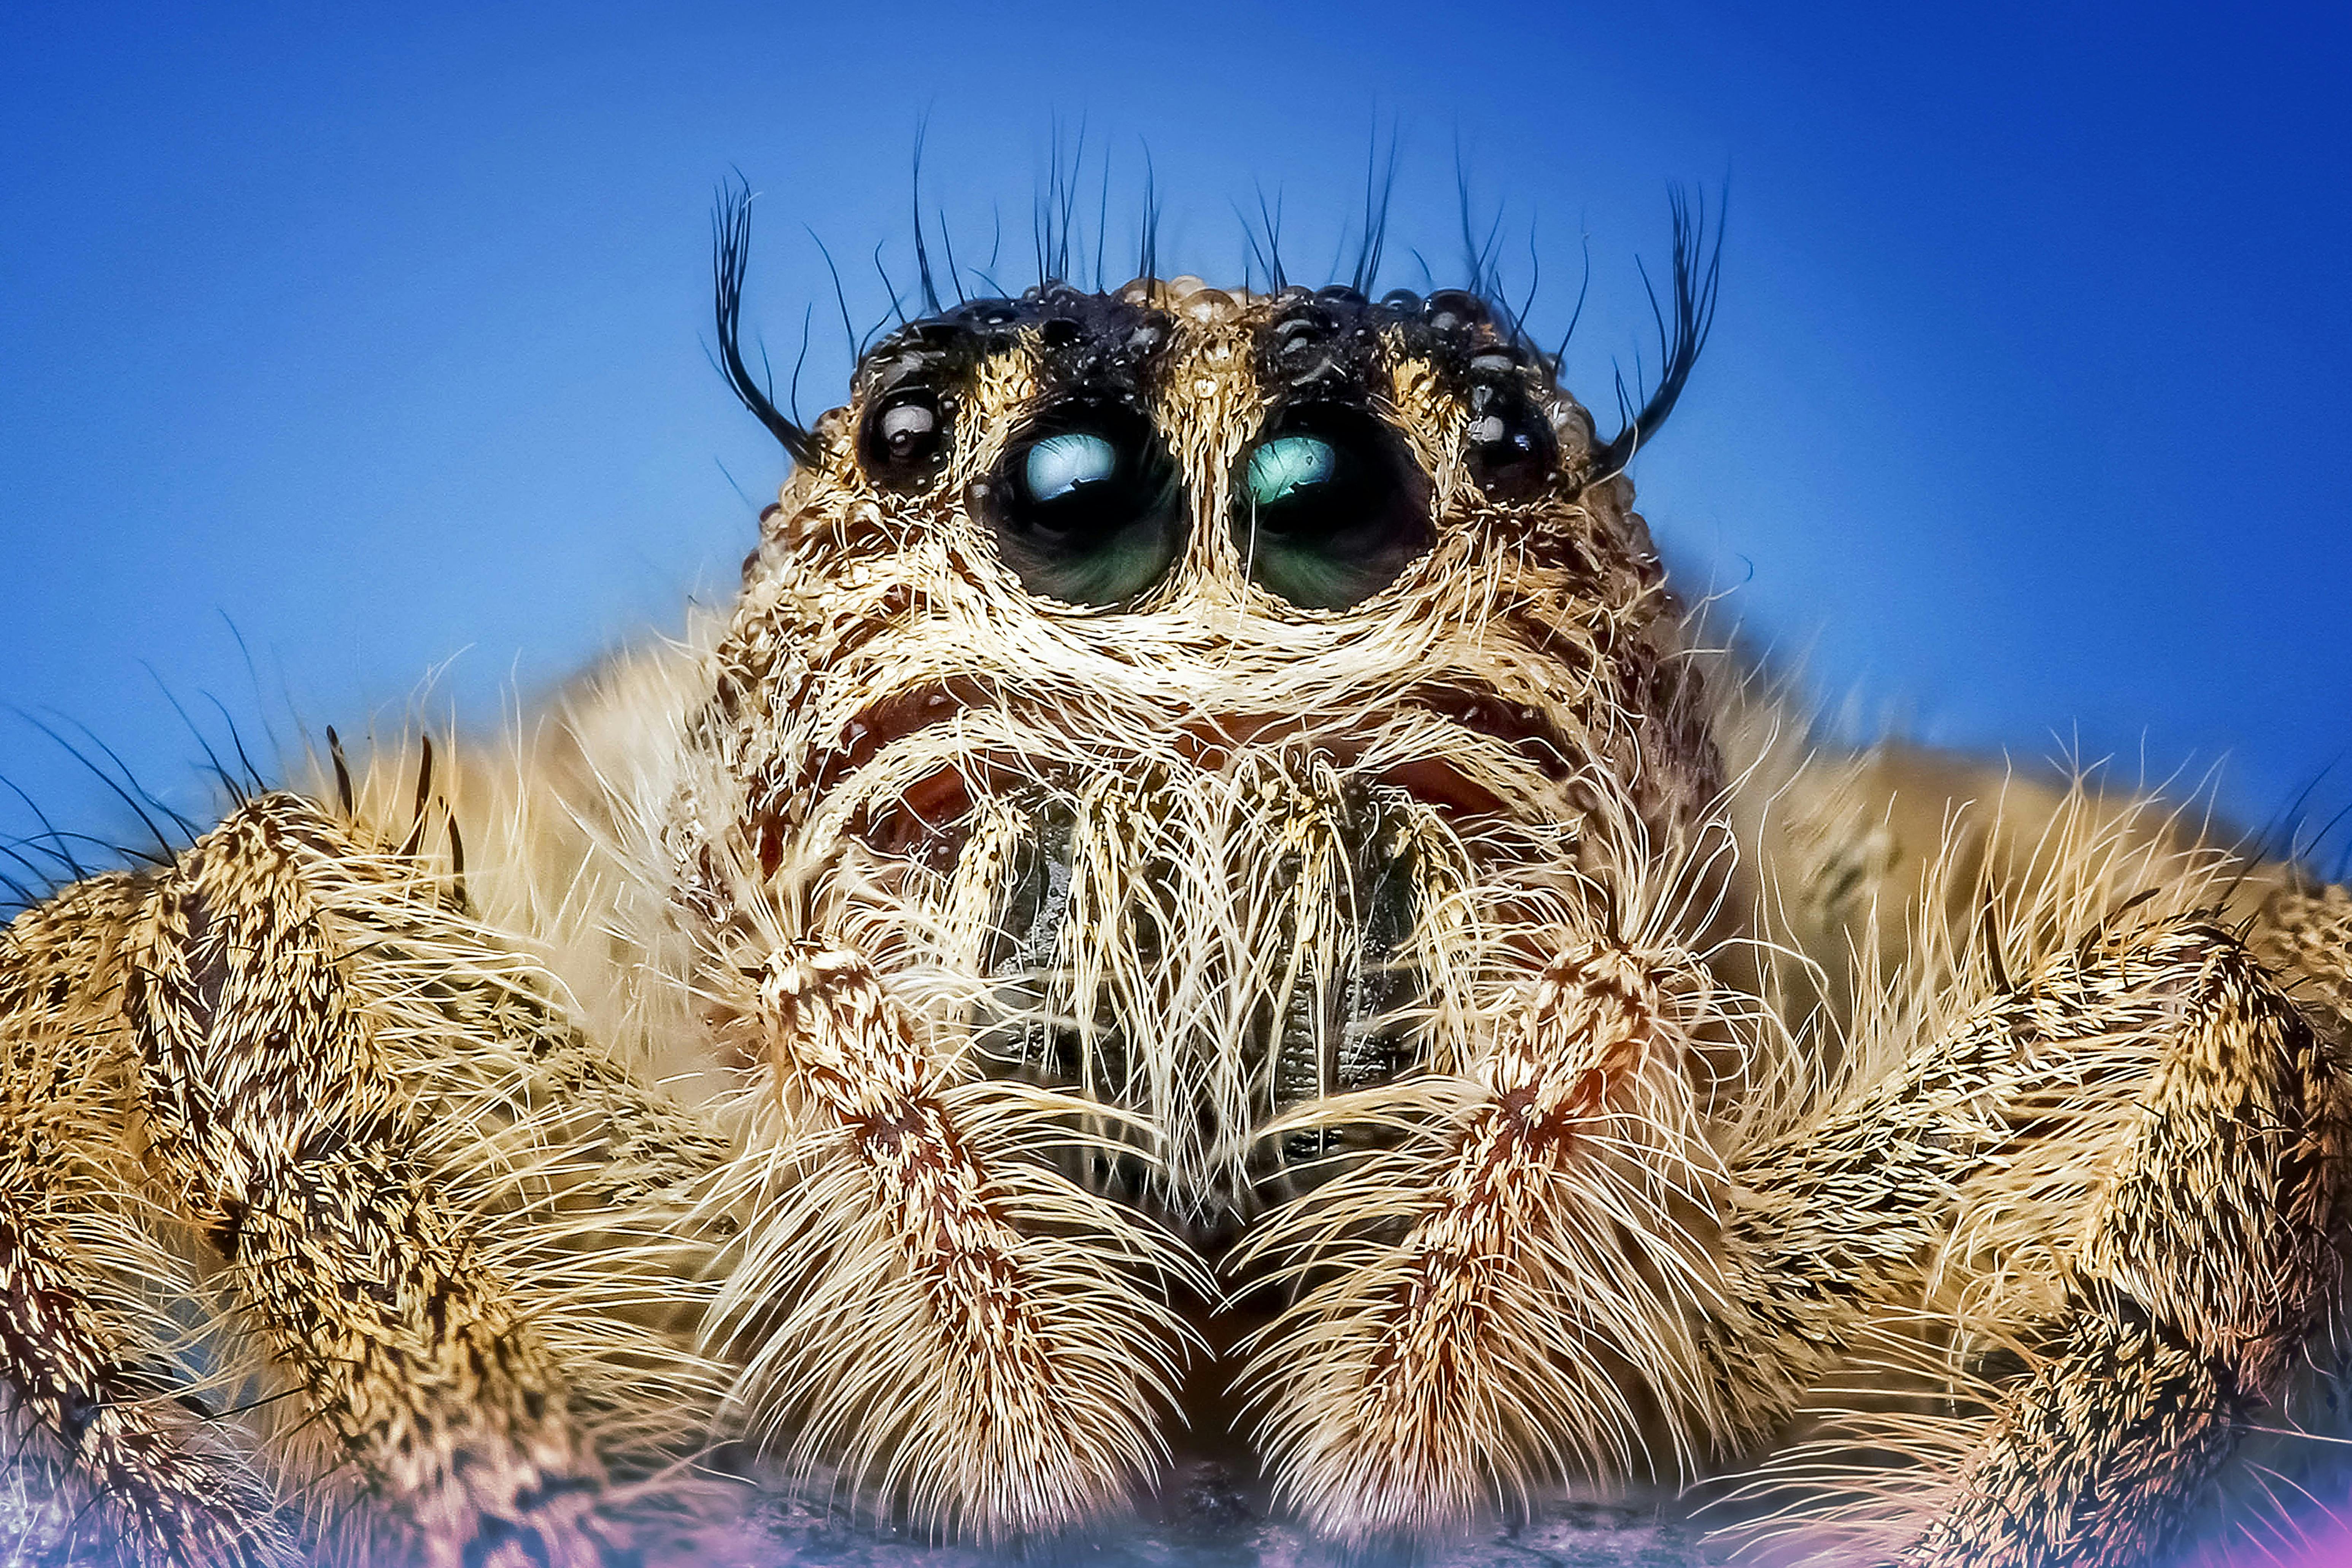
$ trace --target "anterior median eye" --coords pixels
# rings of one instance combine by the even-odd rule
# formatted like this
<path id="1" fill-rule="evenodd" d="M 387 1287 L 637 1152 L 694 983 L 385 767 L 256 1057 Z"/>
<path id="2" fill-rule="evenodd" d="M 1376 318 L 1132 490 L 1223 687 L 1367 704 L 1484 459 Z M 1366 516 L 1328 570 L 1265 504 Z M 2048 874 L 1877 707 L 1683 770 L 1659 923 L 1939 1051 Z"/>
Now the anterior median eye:
<path id="1" fill-rule="evenodd" d="M 1427 480 L 1393 432 L 1364 410 L 1344 405 L 1312 405 L 1286 412 L 1280 426 L 1248 453 L 1234 524 L 1236 542 L 1255 581 L 1269 591 L 1302 607 L 1343 610 L 1383 589 L 1433 542 Z"/>
<path id="2" fill-rule="evenodd" d="M 1015 441 L 992 476 L 975 489 L 974 508 L 993 528 L 1000 556 L 1033 594 L 1071 604 L 1113 606 L 1133 599 L 1161 579 L 1181 549 L 1182 510 L 1172 463 L 1146 419 L 1122 405 L 1088 404 L 1053 411 L 1027 439 Z"/>

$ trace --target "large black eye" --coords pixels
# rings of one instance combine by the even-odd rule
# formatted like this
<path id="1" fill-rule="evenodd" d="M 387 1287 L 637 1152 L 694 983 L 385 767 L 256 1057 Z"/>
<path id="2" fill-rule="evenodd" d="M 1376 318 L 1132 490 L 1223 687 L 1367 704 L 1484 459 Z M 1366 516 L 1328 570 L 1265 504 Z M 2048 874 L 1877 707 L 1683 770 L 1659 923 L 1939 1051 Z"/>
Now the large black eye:
<path id="1" fill-rule="evenodd" d="M 859 444 L 860 462 L 870 478 L 888 488 L 904 491 L 925 488 L 936 476 L 946 450 L 947 419 L 938 399 L 927 390 L 915 389 L 893 394 L 867 414 Z"/>
<path id="2" fill-rule="evenodd" d="M 1002 559 L 1034 594 L 1072 604 L 1109 606 L 1130 601 L 1162 578 L 1182 547 L 1182 511 L 1172 464 L 1146 421 L 1128 409 L 1091 405 L 1055 412 L 1013 443 L 992 477 L 975 488 L 974 505 L 992 526 Z"/>
<path id="3" fill-rule="evenodd" d="M 1303 608 L 1347 609 L 1381 590 L 1433 542 L 1427 480 L 1391 430 L 1361 410 L 1334 405 L 1293 410 L 1247 454 L 1237 494 L 1235 537 L 1255 582 Z"/>
<path id="4" fill-rule="evenodd" d="M 1466 434 L 1466 455 L 1470 474 L 1488 497 L 1507 500 L 1524 500 L 1533 495 L 1549 477 L 1558 453 L 1558 442 L 1549 420 L 1516 385 L 1482 384 L 1472 390 L 1472 416 Z"/>

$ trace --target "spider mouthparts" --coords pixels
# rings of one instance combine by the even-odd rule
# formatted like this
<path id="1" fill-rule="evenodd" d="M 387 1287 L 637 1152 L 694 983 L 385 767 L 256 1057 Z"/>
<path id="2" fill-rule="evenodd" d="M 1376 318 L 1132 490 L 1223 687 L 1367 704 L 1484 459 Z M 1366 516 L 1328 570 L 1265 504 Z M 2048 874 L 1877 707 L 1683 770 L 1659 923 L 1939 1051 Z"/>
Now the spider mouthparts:
<path id="1" fill-rule="evenodd" d="M 1424 874 L 1406 805 L 1393 789 L 1356 784 L 1322 795 L 1274 794 L 1265 816 L 1224 822 L 1224 837 L 1189 840 L 1180 828 L 1187 799 L 1139 794 L 1125 814 L 1103 809 L 1093 796 L 1035 787 L 1016 798 L 1030 830 L 1007 864 L 985 962 L 991 987 L 973 1034 L 971 1059 L 986 1076 L 1052 1086 L 1104 1107 L 1055 1156 L 1066 1173 L 1095 1190 L 1156 1206 L 1199 1236 L 1227 1216 L 1320 1180 L 1339 1158 L 1381 1141 L 1366 1130 L 1337 1124 L 1265 1137 L 1264 1125 L 1315 1100 L 1381 1085 L 1412 1071 L 1420 1054 L 1413 1029 L 1426 984 L 1412 945 Z"/>
<path id="2" fill-rule="evenodd" d="M 851 825 L 854 835 L 883 855 L 917 859 L 944 871 L 961 851 L 976 800 L 1030 789 L 1046 770 L 1037 761 L 978 750 L 963 753 L 867 802 Z M 1296 742 L 1342 771 L 1360 764 L 1366 739 L 1307 715 L 1241 711 L 1190 719 L 1161 733 L 1165 752 L 1204 774 L 1222 774 Z M 818 757 L 803 789 L 807 796 L 821 797 L 878 758 L 885 749 L 983 705 L 974 683 L 961 679 L 928 683 L 866 705 L 844 727 L 838 746 Z M 1571 748 L 1542 710 L 1453 686 L 1417 689 L 1401 710 L 1433 713 L 1509 751 L 1552 778 L 1568 773 Z M 1386 787 L 1457 819 L 1508 817 L 1514 810 L 1499 789 L 1479 780 L 1462 760 L 1438 752 L 1386 766 L 1352 787 Z M 1139 775 L 1162 765 L 1140 760 L 1129 768 Z"/>
<path id="3" fill-rule="evenodd" d="M 1509 748 L 1524 761 L 1555 777 L 1571 767 L 1577 752 L 1551 717 L 1538 705 L 1509 700 L 1496 693 L 1454 685 L 1433 685 L 1421 688 L 1411 694 L 1411 704 L 1436 713 L 1476 734 Z"/>

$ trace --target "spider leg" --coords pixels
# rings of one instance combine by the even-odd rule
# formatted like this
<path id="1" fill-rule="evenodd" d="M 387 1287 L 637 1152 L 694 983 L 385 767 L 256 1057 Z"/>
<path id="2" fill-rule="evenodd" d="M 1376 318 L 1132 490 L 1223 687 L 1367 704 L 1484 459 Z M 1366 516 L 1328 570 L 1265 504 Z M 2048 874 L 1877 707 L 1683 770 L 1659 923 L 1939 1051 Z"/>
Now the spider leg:
<path id="1" fill-rule="evenodd" d="M 1239 1258 L 1294 1282 L 1296 1302 L 1257 1342 L 1243 1376 L 1259 1415 L 1261 1440 L 1281 1492 L 1318 1531 L 1355 1542 L 1448 1532 L 1572 1473 L 1622 1475 L 1645 1468 L 1664 1413 L 1641 1389 L 1674 1383 L 1694 1359 L 1682 1328 L 1705 1276 L 1691 1195 L 1710 1162 L 1673 1055 L 1707 1005 L 1708 985 L 1688 955 L 1597 935 L 1570 943 L 1529 988 L 1478 1078 L 1452 1083 L 1457 1096 L 1391 1152 L 1340 1173 L 1260 1225 Z M 1654 1256 L 1629 1268 L 1621 1226 L 1655 1237 Z"/>
<path id="2" fill-rule="evenodd" d="M 1168 1407 L 1186 1334 L 1168 1301 L 1164 1285 L 1185 1269 L 1171 1248 L 1108 1200 L 1086 1192 L 1035 1157 L 1048 1134 L 1002 1099 L 1013 1086 L 957 1079 L 861 954 L 821 941 L 783 945 L 757 975 L 757 1005 L 784 1131 L 777 1153 L 782 1196 L 747 1228 L 754 1239 L 717 1310 L 746 1354 L 746 1397 L 770 1425 L 793 1424 L 797 1466 L 836 1465 L 846 1481 L 957 1532 L 1000 1538 L 1078 1523 L 1115 1502 L 1166 1458 L 1158 1414 Z"/>
<path id="3" fill-rule="evenodd" d="M 595 1505 L 604 1471 L 567 1405 L 567 1386 L 513 1288 L 485 1263 L 478 1228 L 428 1180 L 423 1110 L 389 1063 L 383 1011 L 366 993 L 417 879 L 405 858 L 372 855 L 313 806 L 289 795 L 252 799 L 159 874 L 127 945 L 122 1012 L 130 1026 L 151 1163 L 226 1262 L 229 1291 L 244 1319 L 298 1387 L 335 1461 L 350 1461 L 433 1564 L 597 1563 L 613 1542 Z"/>
<path id="4" fill-rule="evenodd" d="M 1874 1306 L 1926 1299 L 1938 1249 L 1976 1214 L 2023 1198 L 2031 1167 L 2066 1173 L 2056 1300 L 2020 1333 L 2026 1368 L 1997 1387 L 1950 1453 L 1896 1500 L 1894 1557 L 1908 1565 L 2115 1568 L 2148 1560 L 2181 1539 L 2200 1500 L 2260 1414 L 2286 1397 L 2307 1343 L 2341 1305 L 2340 1259 L 2352 1130 L 2346 1064 L 2242 941 L 2203 917 L 2172 917 L 2050 957 L 1983 1002 L 1895 1077 L 1818 1127 L 1741 1163 L 1723 1238 L 1727 1289 L 1745 1319 L 1717 1353 L 1780 1369 L 1791 1387 L 1848 1349 Z"/>
<path id="5" fill-rule="evenodd" d="M 207 1427 L 203 1407 L 181 1396 L 168 1373 L 176 1358 L 147 1331 L 152 1307 L 122 1275 L 157 1272 L 152 1257 L 117 1269 L 139 1222 L 119 1212 L 137 1176 L 108 1110 L 104 1071 L 87 1023 L 99 1010 L 89 994 L 109 941 L 129 923 L 140 894 L 128 877 L 86 882 L 20 917 L 0 939 L 0 1387 L 59 1462 L 73 1491 L 90 1491 L 114 1506 L 106 1516 L 140 1562 L 256 1568 L 295 1562 L 292 1535 L 274 1515 L 257 1477 Z M 107 1221 L 117 1222 L 96 1235 L 75 1235 Z"/>

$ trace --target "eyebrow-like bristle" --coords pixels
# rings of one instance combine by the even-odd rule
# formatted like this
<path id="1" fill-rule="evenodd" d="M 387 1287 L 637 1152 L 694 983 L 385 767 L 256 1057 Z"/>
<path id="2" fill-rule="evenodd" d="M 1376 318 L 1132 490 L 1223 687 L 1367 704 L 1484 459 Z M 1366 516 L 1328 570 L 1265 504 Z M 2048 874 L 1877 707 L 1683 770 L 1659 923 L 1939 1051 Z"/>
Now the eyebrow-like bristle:
<path id="1" fill-rule="evenodd" d="M 913 222 L 913 239 L 919 289 L 927 316 L 939 316 L 943 310 L 927 248 L 921 195 L 921 167 L 928 116 L 918 124 L 912 160 L 910 205 Z"/>
<path id="2" fill-rule="evenodd" d="M 1033 253 L 1039 280 L 1024 290 L 1007 289 L 996 276 L 1003 236 L 1002 210 L 994 209 L 988 261 L 971 268 L 976 288 L 967 290 L 946 207 L 924 211 L 922 184 L 928 122 L 917 126 L 910 176 L 913 278 L 901 287 L 879 244 L 869 260 L 886 292 L 886 306 L 870 330 L 858 331 L 836 259 L 813 228 L 809 235 L 825 261 L 850 358 L 862 364 L 897 332 L 969 319 L 971 308 L 995 300 L 1020 310 L 1058 289 L 1112 299 L 1108 268 L 1111 174 L 1108 149 L 1098 159 L 1090 288 L 1085 286 L 1087 237 L 1079 224 L 1087 127 L 1055 125 L 1046 163 L 1033 195 Z M 1721 197 L 1711 216 L 1705 199 L 1677 187 L 1669 192 L 1674 237 L 1671 267 L 1663 278 L 1641 272 L 1656 322 L 1660 360 L 1654 382 L 1642 362 L 1617 383 L 1622 428 L 1591 454 L 1600 478 L 1621 471 L 1673 413 L 1711 329 L 1718 292 L 1723 235 Z M 1506 206 L 1481 213 L 1465 164 L 1456 153 L 1454 223 L 1463 281 L 1444 284 L 1418 248 L 1407 248 L 1422 273 L 1425 299 L 1457 290 L 1478 300 L 1495 336 L 1559 390 L 1566 353 L 1589 300 L 1593 271 L 1589 237 L 1580 245 L 1581 274 L 1567 326 L 1548 353 L 1528 331 L 1545 271 L 1532 218 L 1526 223 L 1528 272 L 1515 300 L 1505 292 Z M 739 345 L 741 280 L 748 247 L 748 189 L 738 174 L 715 219 L 721 342 L 713 356 L 735 393 L 796 457 L 814 447 L 799 417 L 799 379 L 807 359 L 809 311 L 793 366 L 789 414 L 776 409 L 770 367 L 752 374 Z M 1367 149 L 1360 224 L 1341 230 L 1331 270 L 1335 286 L 1370 301 L 1386 262 L 1400 161 L 1397 130 L 1376 124 Z M 1234 203 L 1244 239 L 1240 293 L 1275 295 L 1300 289 L 1285 242 L 1285 195 L 1257 186 L 1250 207 Z M 1136 282 L 1159 283 L 1163 200 L 1146 143 L 1136 241 Z"/>
<path id="3" fill-rule="evenodd" d="M 1387 235 L 1398 163 L 1397 138 L 1392 125 L 1383 170 L 1376 126 L 1367 157 L 1363 237 L 1350 278 L 1350 285 L 1359 294 L 1370 295 L 1377 278 Z"/>
<path id="4" fill-rule="evenodd" d="M 771 394 L 772 375 L 764 382 L 752 378 L 740 351 L 740 322 L 743 284 L 748 268 L 752 193 L 739 174 L 732 187 L 722 186 L 713 217 L 713 263 L 714 314 L 719 366 L 740 401 L 770 430 L 798 467 L 812 464 L 817 449 L 808 432 L 775 406 Z"/>
<path id="5" fill-rule="evenodd" d="M 1160 211 L 1155 172 L 1147 143 L 1144 148 L 1145 170 L 1142 218 L 1139 241 L 1137 279 L 1155 282 L 1159 277 L 1158 243 Z"/>
<path id="6" fill-rule="evenodd" d="M 1673 237 L 1670 285 L 1674 318 L 1670 325 L 1645 266 L 1641 269 L 1659 335 L 1662 371 L 1656 386 L 1613 439 L 1594 455 L 1596 477 L 1606 478 L 1622 471 L 1643 442 L 1652 437 L 1674 410 L 1711 329 L 1717 300 L 1723 237 L 1723 206 L 1727 195 L 1719 196 L 1713 243 L 1709 247 L 1704 192 L 1694 200 L 1682 187 L 1670 190 Z M 1617 389 L 1621 408 L 1631 405 L 1621 377 Z"/>

